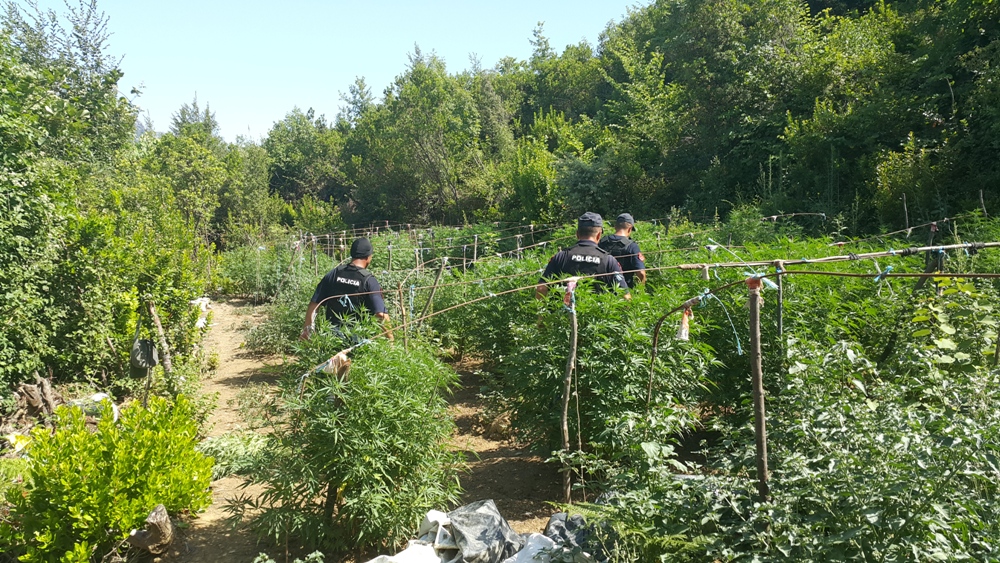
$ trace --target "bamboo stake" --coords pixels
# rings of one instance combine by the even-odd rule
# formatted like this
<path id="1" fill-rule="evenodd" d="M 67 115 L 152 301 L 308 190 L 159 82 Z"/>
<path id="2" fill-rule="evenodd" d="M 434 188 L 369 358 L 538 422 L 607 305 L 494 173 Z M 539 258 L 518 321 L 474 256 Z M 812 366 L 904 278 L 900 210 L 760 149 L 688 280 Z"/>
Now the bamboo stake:
<path id="1" fill-rule="evenodd" d="M 988 218 L 989 216 L 986 209 L 985 202 L 984 204 L 983 190 L 979 190 L 979 196 L 984 218 Z"/>
<path id="2" fill-rule="evenodd" d="M 563 393 L 561 422 L 562 440 L 562 450 L 568 454 L 570 447 L 570 435 L 568 426 L 570 401 L 572 389 L 573 373 L 575 369 L 578 343 L 578 325 L 573 293 L 576 283 L 572 282 L 567 288 L 570 298 L 570 314 L 571 330 L 569 355 L 567 361 Z M 571 479 L 570 466 L 563 466 L 563 474 L 562 481 L 564 502 L 568 504 L 572 503 L 571 492 Z"/>
<path id="3" fill-rule="evenodd" d="M 474 237 L 473 262 L 474 264 L 477 260 L 478 256 L 478 240 L 479 236 L 477 233 Z"/>
<path id="4" fill-rule="evenodd" d="M 760 314 L 761 299 L 760 294 L 761 280 L 757 278 L 747 278 L 749 301 L 750 344 L 753 391 L 758 493 L 762 502 L 767 502 L 770 498 L 768 481 L 767 444 L 764 393 L 762 373 Z"/>
<path id="5" fill-rule="evenodd" d="M 902 195 L 903 206 L 904 210 L 904 215 L 905 225 L 906 229 L 909 229 L 908 209 L 907 205 L 907 201 L 905 191 Z"/>
<path id="6" fill-rule="evenodd" d="M 392 270 L 392 259 L 393 255 L 392 250 L 392 245 L 390 242 L 387 246 L 388 252 L 388 263 L 387 270 L 390 271 Z"/>

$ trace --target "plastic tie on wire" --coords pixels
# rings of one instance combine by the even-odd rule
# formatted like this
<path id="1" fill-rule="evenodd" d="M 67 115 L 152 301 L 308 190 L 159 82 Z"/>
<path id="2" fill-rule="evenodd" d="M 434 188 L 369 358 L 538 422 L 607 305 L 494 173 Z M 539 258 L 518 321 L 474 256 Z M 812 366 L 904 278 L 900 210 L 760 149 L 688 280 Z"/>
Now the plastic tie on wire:
<path id="1" fill-rule="evenodd" d="M 858 260 L 860 259 L 859 255 L 858 255 L 854 253 L 848 253 L 848 256 L 849 260 L 854 261 Z"/>
<path id="2" fill-rule="evenodd" d="M 875 282 L 880 282 L 884 280 L 893 270 L 893 266 L 889 265 L 886 269 L 879 273 L 874 279 Z"/>
<path id="3" fill-rule="evenodd" d="M 769 288 L 777 290 L 779 286 L 769 279 L 763 274 L 758 273 L 754 272 L 744 272 L 744 275 L 749 279 L 755 279 L 759 280 L 763 283 Z"/>
<path id="4" fill-rule="evenodd" d="M 575 297 L 575 291 L 578 285 L 579 277 L 572 277 L 567 280 L 566 291 L 563 300 L 564 309 L 573 314 L 576 314 L 575 307 L 576 302 Z"/>

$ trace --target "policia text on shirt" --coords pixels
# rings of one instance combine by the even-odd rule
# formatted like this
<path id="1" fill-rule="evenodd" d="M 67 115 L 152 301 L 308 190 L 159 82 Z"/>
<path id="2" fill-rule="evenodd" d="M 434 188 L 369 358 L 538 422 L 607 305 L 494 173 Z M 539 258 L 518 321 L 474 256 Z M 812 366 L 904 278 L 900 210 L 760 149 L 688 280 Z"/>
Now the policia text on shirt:
<path id="1" fill-rule="evenodd" d="M 313 322 L 317 311 L 321 304 L 325 307 L 327 319 L 336 330 L 365 311 L 372 314 L 382 322 L 383 326 L 388 325 L 389 319 L 379 283 L 372 273 L 367 269 L 372 260 L 373 248 L 368 238 L 359 238 L 354 241 L 351 247 L 351 261 L 348 265 L 339 266 L 328 272 L 318 284 L 308 306 L 304 326 L 299 339 L 308 339 L 313 329 Z M 390 330 L 386 335 L 392 341 L 393 336 Z"/>
<path id="2" fill-rule="evenodd" d="M 618 261 L 606 251 L 597 246 L 603 231 L 602 227 L 603 221 L 598 213 L 586 212 L 579 218 L 576 235 L 578 239 L 577 244 L 554 255 L 550 260 L 536 288 L 536 298 L 540 298 L 547 294 L 549 289 L 546 281 L 565 276 L 592 276 L 608 288 L 620 288 L 626 291 L 625 298 L 630 299 L 627 285 Z"/>

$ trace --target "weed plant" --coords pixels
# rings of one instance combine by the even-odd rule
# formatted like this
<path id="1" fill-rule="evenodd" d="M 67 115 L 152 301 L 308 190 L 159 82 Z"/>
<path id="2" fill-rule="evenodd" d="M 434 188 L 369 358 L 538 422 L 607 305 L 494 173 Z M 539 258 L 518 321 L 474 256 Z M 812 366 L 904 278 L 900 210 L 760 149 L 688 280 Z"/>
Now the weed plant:
<path id="1" fill-rule="evenodd" d="M 262 414 L 253 418 L 265 424 L 267 445 L 248 472 L 248 483 L 263 486 L 263 492 L 256 498 L 244 496 L 227 506 L 235 521 L 247 521 L 262 536 L 280 545 L 290 541 L 336 553 L 363 553 L 371 549 L 390 550 L 411 537 L 427 509 L 451 506 L 457 499 L 460 458 L 444 444 L 454 430 L 443 395 L 456 384 L 457 374 L 436 360 L 427 345 L 414 340 L 408 349 L 380 338 L 358 350 L 348 377 L 342 380 L 331 374 L 312 372 L 312 368 L 345 346 L 342 340 L 322 330 L 296 350 L 298 361 L 291 367 L 279 397 L 255 403 Z"/>

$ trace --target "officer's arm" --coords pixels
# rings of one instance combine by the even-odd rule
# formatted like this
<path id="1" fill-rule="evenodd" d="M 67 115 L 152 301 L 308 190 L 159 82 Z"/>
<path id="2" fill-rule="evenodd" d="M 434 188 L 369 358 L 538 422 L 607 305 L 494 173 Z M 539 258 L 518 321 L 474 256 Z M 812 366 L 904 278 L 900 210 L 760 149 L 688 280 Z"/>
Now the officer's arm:
<path id="1" fill-rule="evenodd" d="M 618 285 L 618 287 L 625 290 L 624 298 L 627 300 L 631 300 L 631 294 L 629 293 L 629 289 L 623 275 L 621 267 L 617 260 L 612 258 L 609 262 L 610 269 L 613 276 L 614 283 Z"/>
<path id="2" fill-rule="evenodd" d="M 535 299 L 541 299 L 545 297 L 549 291 L 548 284 L 544 283 L 540 283 L 536 285 Z"/>
<path id="3" fill-rule="evenodd" d="M 300 340 L 304 340 L 308 339 L 312 330 L 316 312 L 319 307 L 319 303 L 311 300 L 307 308 L 303 329 L 300 335 Z"/>

